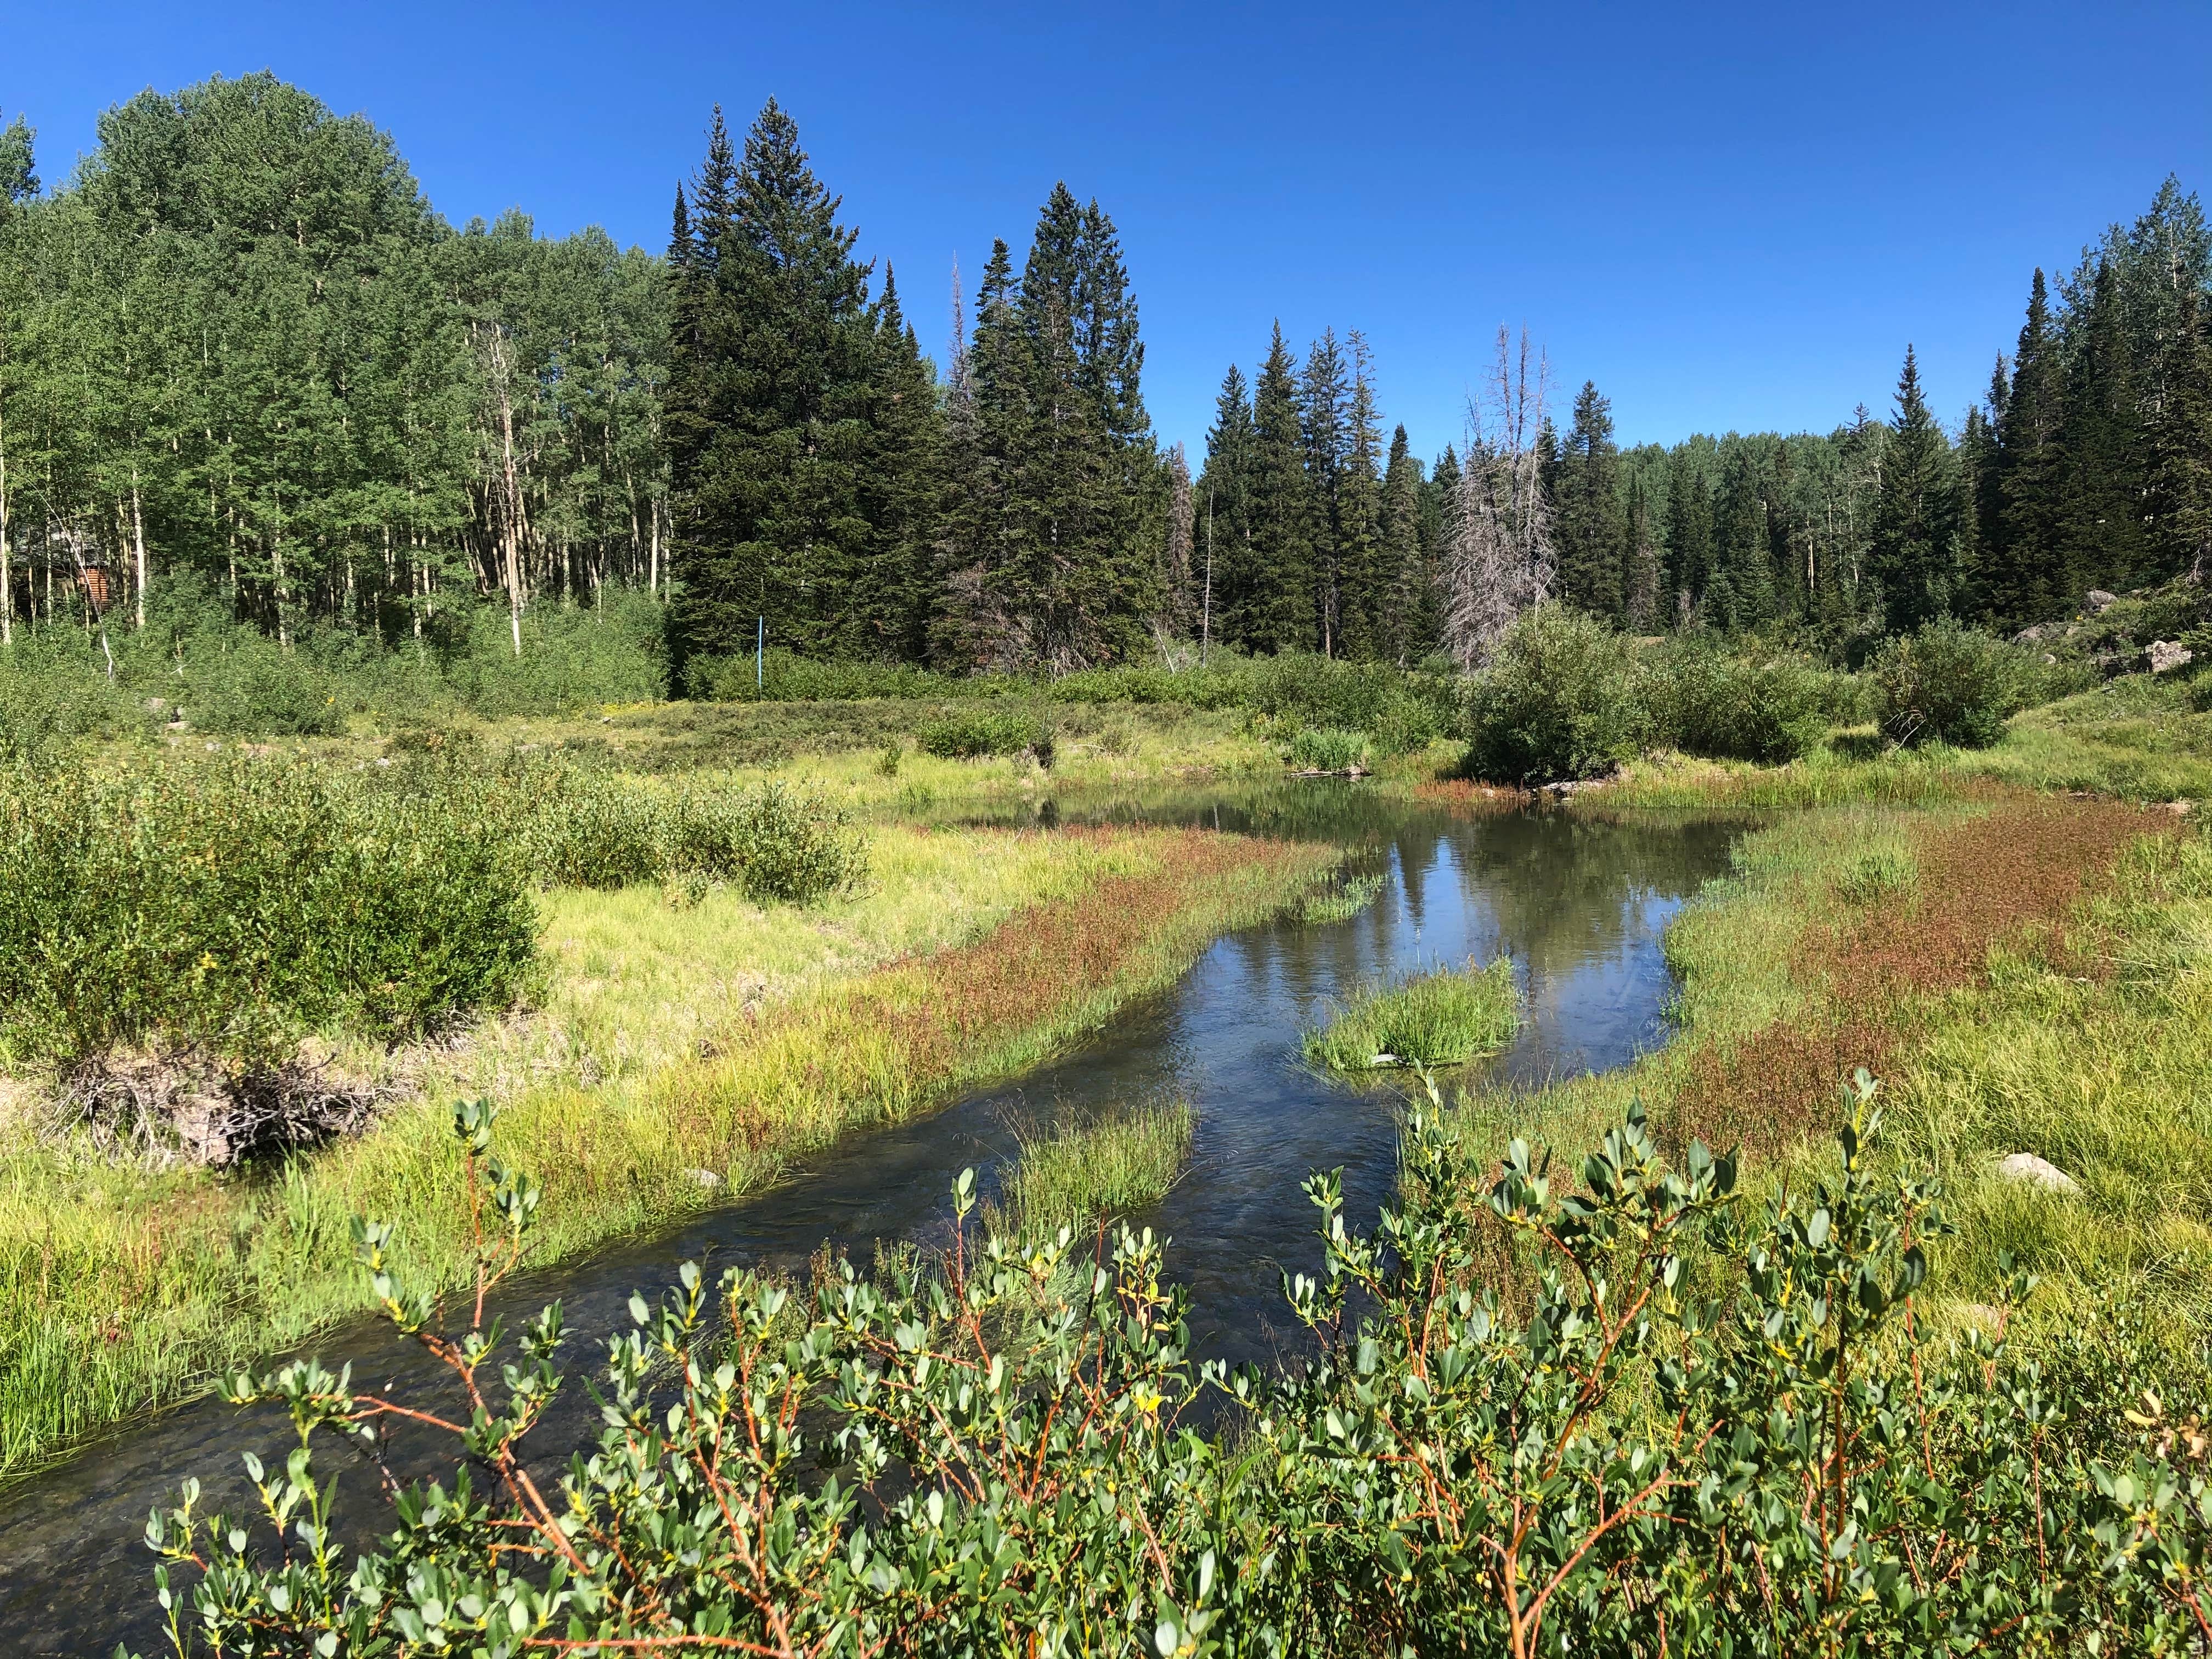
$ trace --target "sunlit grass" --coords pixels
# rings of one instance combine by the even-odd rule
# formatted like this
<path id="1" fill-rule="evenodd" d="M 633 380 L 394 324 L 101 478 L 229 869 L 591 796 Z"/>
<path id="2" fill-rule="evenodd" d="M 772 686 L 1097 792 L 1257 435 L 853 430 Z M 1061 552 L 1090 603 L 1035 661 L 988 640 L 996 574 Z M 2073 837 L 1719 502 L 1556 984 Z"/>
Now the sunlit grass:
<path id="1" fill-rule="evenodd" d="M 1352 1073 L 1385 1066 L 1447 1066 L 1463 1063 L 1505 1046 L 1518 1029 L 1521 1016 L 1518 988 L 1510 959 L 1499 958 L 1484 968 L 1442 969 L 1392 983 L 1364 988 L 1351 995 L 1325 1028 L 1307 1032 L 1303 1046 L 1308 1062 L 1327 1069 Z"/>
<path id="2" fill-rule="evenodd" d="M 1110 1111 L 1091 1121 L 1041 1126 L 1023 1133 L 1018 1159 L 1008 1172 L 1004 1188 L 1006 1211 L 1013 1228 L 1050 1227 L 1120 1217 L 1158 1201 L 1170 1189 L 1188 1157 L 1195 1127 L 1195 1112 L 1187 1101 L 1168 1099 Z"/>

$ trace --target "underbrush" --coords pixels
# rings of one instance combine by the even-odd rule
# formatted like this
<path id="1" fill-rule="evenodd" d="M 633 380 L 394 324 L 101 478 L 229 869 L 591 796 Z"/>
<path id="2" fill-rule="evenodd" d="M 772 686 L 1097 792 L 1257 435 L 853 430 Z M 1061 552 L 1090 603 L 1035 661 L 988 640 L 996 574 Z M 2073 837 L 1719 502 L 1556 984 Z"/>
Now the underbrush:
<path id="1" fill-rule="evenodd" d="M 98 773 L 77 766 L 0 770 L 0 1061 L 67 1061 L 129 1044 L 188 1044 L 251 1059 L 271 1059 L 309 1030 L 338 1029 L 388 1039 L 423 1032 L 466 1011 L 504 1005 L 521 988 L 534 956 L 536 922 L 525 871 L 466 803 L 435 795 L 374 791 L 319 769 L 228 759 Z"/>
<path id="2" fill-rule="evenodd" d="M 1042 720 L 1012 712 L 974 708 L 942 716 L 922 724 L 916 734 L 917 745 L 923 752 L 947 759 L 971 759 L 984 757 L 1030 754 L 1042 765 L 1050 766 L 1055 744 L 1051 726 Z"/>
<path id="3" fill-rule="evenodd" d="M 1521 1017 L 1519 990 L 1510 959 L 1499 958 L 1483 969 L 1441 969 L 1392 983 L 1365 988 L 1352 994 L 1324 1029 L 1307 1033 L 1303 1047 L 1308 1062 L 1331 1071 L 1361 1071 L 1385 1066 L 1443 1066 L 1458 1065 L 1505 1046 L 1518 1029 Z"/>
<path id="4" fill-rule="evenodd" d="M 1015 1231 L 1075 1225 L 1128 1214 L 1164 1198 L 1188 1158 L 1195 1128 L 1194 1109 L 1185 1101 L 1167 1099 L 1109 1111 L 1092 1121 L 1032 1126 L 1022 1133 L 1018 1157 L 1007 1175 L 1003 1189 L 1007 1222 Z"/>
<path id="5" fill-rule="evenodd" d="M 1771 1654 L 1999 1649 L 2184 1652 L 2212 1621 L 2212 1514 L 2200 1503 L 2203 1374 L 2094 1340 L 2047 1369 L 2005 1340 L 2038 1285 L 2009 1260 L 1984 1320 L 1950 1335 L 1918 1315 L 1946 1288 L 1928 1249 L 1952 1224 L 1933 1182 L 1890 1170 L 1870 1078 L 1849 1090 L 1836 1153 L 1763 1205 L 1740 1194 L 1737 1161 L 1694 1143 L 1670 1162 L 1634 1109 L 1613 1123 L 1572 1176 L 1518 1139 L 1486 1172 L 1424 1103 L 1407 1125 L 1404 1185 L 1371 1231 L 1351 1223 L 1337 1176 L 1312 1176 L 1322 1268 L 1285 1277 L 1287 1312 L 1309 1361 L 1271 1374 L 1193 1364 L 1186 1300 L 1152 1233 L 979 1237 L 974 1171 L 953 1187 L 953 1237 L 942 1255 L 821 1271 L 810 1294 L 739 1267 L 711 1285 L 695 1262 L 608 1340 L 592 1390 L 604 1425 L 545 1493 L 531 1476 L 568 1451 L 533 1439 L 566 1388 L 557 1304 L 510 1337 L 481 1310 L 519 1262 L 547 1194 L 501 1147 L 480 1102 L 453 1113 L 465 1205 L 489 1222 L 470 1260 L 477 1318 L 445 1328 L 399 1249 L 420 1212 L 359 1224 L 356 1255 L 389 1324 L 440 1358 L 458 1404 L 364 1391 L 316 1360 L 230 1379 L 228 1397 L 289 1413 L 299 1438 L 281 1476 L 249 1460 L 263 1512 L 220 1522 L 198 1511 L 195 1485 L 147 1528 L 164 1604 L 190 1596 L 179 1658 L 275 1642 L 306 1651 L 393 1634 L 450 1647 L 691 1646 L 702 1631 L 738 1650 L 1264 1655 L 1406 1652 Z M 450 1437 L 457 1483 L 386 1495 L 393 1533 L 357 1566 L 334 1550 L 279 1555 L 293 1523 L 379 1533 L 337 1510 L 340 1447 L 391 1420 L 432 1424 Z M 479 1403 L 478 1368 L 500 1363 L 509 1384 L 495 1407 Z M 1685 1293 L 1692 1263 L 1709 1266 L 1717 1294 Z"/>
<path id="6" fill-rule="evenodd" d="M 690 681 L 693 696 L 720 701 L 969 700 L 980 698 L 1061 703 L 1179 704 L 1200 710 L 1244 709 L 1262 717 L 1285 738 L 1311 726 L 1362 732 L 1386 754 L 1416 750 L 1450 730 L 1458 715 L 1461 687 L 1453 674 L 1291 653 L 1252 659 L 1218 651 L 1204 665 L 1132 665 L 1085 670 L 1057 676 L 949 675 L 907 665 L 818 662 L 775 651 L 768 653 L 757 684 L 751 657 L 695 664 Z"/>

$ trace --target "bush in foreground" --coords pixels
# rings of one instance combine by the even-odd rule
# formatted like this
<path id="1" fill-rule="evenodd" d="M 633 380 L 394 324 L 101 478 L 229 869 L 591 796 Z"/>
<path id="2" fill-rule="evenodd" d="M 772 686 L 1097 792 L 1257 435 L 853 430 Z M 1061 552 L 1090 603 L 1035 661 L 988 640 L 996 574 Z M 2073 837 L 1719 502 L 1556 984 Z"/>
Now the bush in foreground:
<path id="1" fill-rule="evenodd" d="M 1379 1066 L 1443 1066 L 1462 1064 L 1510 1042 L 1520 1024 L 1519 994 L 1510 959 L 1500 957 L 1484 969 L 1442 969 L 1392 984 L 1369 988 L 1354 994 L 1324 1030 L 1307 1033 L 1303 1047 L 1308 1062 L 1334 1071 L 1362 1071 Z"/>
<path id="2" fill-rule="evenodd" d="M 260 1516 L 204 1516 L 194 1485 L 147 1528 L 179 1652 L 726 1650 L 792 1654 L 1740 1654 L 2194 1650 L 2211 1619 L 2212 1510 L 2192 1437 L 2143 1386 L 2124 1356 L 2057 1380 L 2002 1340 L 2029 1279 L 2009 1277 L 1993 1328 L 1941 1340 L 1915 1311 L 1944 1222 L 1932 1188 L 1875 1166 L 1873 1085 L 1861 1074 L 1832 1172 L 1741 1217 L 1734 1162 L 1696 1144 L 1670 1169 L 1634 1112 L 1583 1160 L 1570 1196 L 1521 1141 L 1486 1179 L 1432 1099 L 1407 1125 L 1401 1192 L 1371 1236 L 1347 1225 L 1337 1176 L 1312 1177 L 1322 1265 L 1285 1279 L 1305 1357 L 1282 1375 L 1192 1365 L 1183 1301 L 1150 1233 L 975 1237 L 973 1172 L 955 1187 L 953 1241 L 939 1261 L 897 1259 L 879 1279 L 837 1265 L 806 1296 L 739 1267 L 711 1288 L 695 1264 L 607 1346 L 598 1443 L 564 1467 L 530 1441 L 566 1388 L 557 1304 L 508 1338 L 497 1323 L 441 1333 L 427 1290 L 405 1281 L 389 1223 L 361 1223 L 357 1247 L 386 1319 L 454 1372 L 456 1480 L 398 1493 L 386 1539 L 355 1563 L 325 1543 L 339 1517 L 333 1440 L 374 1454 L 386 1421 L 434 1405 L 364 1392 L 311 1360 L 229 1381 L 230 1398 L 283 1407 L 301 1440 L 281 1470 L 249 1460 Z M 539 1188 L 491 1157 L 490 1111 L 472 1103 L 456 1111 L 469 1202 L 483 1218 L 474 1306 L 520 1261 Z M 1186 1420 L 1209 1395 L 1231 1416 L 1220 1440 Z M 1521 1263 L 1512 1295 L 1492 1286 L 1500 1261 Z"/>

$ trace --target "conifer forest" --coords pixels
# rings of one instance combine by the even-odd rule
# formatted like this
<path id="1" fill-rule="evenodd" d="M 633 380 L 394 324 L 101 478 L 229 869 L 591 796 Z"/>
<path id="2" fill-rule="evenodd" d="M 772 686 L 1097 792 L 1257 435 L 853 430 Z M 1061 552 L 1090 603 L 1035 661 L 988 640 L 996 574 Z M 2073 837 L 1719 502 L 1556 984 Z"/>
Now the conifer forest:
<path id="1" fill-rule="evenodd" d="M 611 590 L 665 599 L 668 671 L 751 648 L 764 618 L 776 645 L 808 658 L 1045 673 L 1141 660 L 1172 642 L 1400 663 L 1480 661 L 1504 619 L 1547 597 L 1641 634 L 1692 627 L 1786 632 L 1842 659 L 1940 616 L 2009 633 L 2057 615 L 2088 590 L 2128 591 L 2202 565 L 2212 540 L 2212 243 L 2198 200 L 2170 179 L 2135 219 L 2104 231 L 2070 270 L 2032 274 L 2017 340 L 1996 343 L 1987 398 L 1963 412 L 1929 408 L 1907 343 L 1895 386 L 1828 432 L 1704 434 L 1623 449 L 1599 384 L 1555 397 L 1539 343 L 1503 337 L 1462 439 L 1420 457 L 1378 402 L 1374 362 L 1354 321 L 1302 343 L 1275 332 L 1225 372 L 1202 455 L 1158 441 L 1145 408 L 1139 294 L 1106 205 L 1054 185 L 1025 244 L 999 240 L 979 270 L 956 274 L 943 352 L 944 272 L 902 282 L 866 259 L 788 114 L 771 102 L 740 136 L 715 114 L 696 173 L 677 188 L 666 252 L 619 249 L 596 230 L 549 240 L 519 212 L 455 228 L 436 215 L 386 135 L 264 74 L 136 98 L 102 117 L 99 151 L 47 191 L 20 118 L 0 150 L 0 629 L 143 628 L 172 596 L 276 639 L 329 629 L 392 646 L 488 604 L 508 612 L 513 649 L 529 608 L 602 605 Z"/>

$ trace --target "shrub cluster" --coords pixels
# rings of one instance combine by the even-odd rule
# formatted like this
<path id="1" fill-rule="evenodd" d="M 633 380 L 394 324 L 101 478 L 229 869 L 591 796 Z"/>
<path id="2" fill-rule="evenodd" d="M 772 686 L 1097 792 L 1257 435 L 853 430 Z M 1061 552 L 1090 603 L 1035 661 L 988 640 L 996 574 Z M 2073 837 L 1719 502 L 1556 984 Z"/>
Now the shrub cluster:
<path id="1" fill-rule="evenodd" d="M 1021 712 L 973 708 L 951 713 L 923 723 L 917 733 L 917 746 L 925 753 L 949 759 L 969 759 L 993 756 L 1033 754 L 1043 765 L 1050 765 L 1054 749 L 1054 733 L 1045 721 Z"/>
<path id="2" fill-rule="evenodd" d="M 1909 745 L 1937 740 L 1963 747 L 1982 747 L 1997 741 L 2007 718 L 2043 699 L 2045 674 L 2026 653 L 1979 632 L 1945 619 L 1885 641 L 1869 666 L 1884 730 L 1896 742 Z"/>
<path id="3" fill-rule="evenodd" d="M 1304 769 L 1336 773 L 1366 769 L 1370 756 L 1370 742 L 1364 732 L 1324 726 L 1309 726 L 1294 732 L 1287 747 L 1288 763 Z"/>
<path id="4" fill-rule="evenodd" d="M 1363 732 L 1385 753 L 1418 749 L 1449 732 L 1457 714 L 1459 687 L 1449 669 L 1406 671 L 1389 664 L 1344 661 L 1298 652 L 1258 659 L 1218 652 L 1202 666 L 1127 665 L 1078 671 L 1058 676 L 951 675 L 900 664 L 824 663 L 770 650 L 757 672 L 752 657 L 721 659 L 694 665 L 688 678 L 692 695 L 719 700 L 833 701 L 878 698 L 914 700 L 995 698 L 1058 703 L 1176 704 L 1207 710 L 1244 709 L 1262 716 L 1287 735 L 1310 726 Z"/>
<path id="5" fill-rule="evenodd" d="M 1468 765 L 1474 775 L 1506 783 L 1531 784 L 1603 775 L 1636 757 L 1650 740 L 1651 718 L 1644 671 L 1632 640 L 1601 622 L 1563 606 L 1547 605 L 1522 616 L 1502 639 L 1469 699 L 1470 745 Z"/>
<path id="6" fill-rule="evenodd" d="M 102 775 L 76 766 L 0 769 L 0 1050 L 15 1058 L 69 1059 L 139 1042 L 190 1043 L 230 1054 L 262 1054 L 312 1029 L 337 1027 L 394 1036 L 430 1026 L 456 1011 L 498 1004 L 514 995 L 534 957 L 537 927 L 525 873 L 498 836 L 463 800 L 376 791 L 323 769 L 229 758 Z"/>
<path id="7" fill-rule="evenodd" d="M 301 1440 L 280 1470 L 248 1459 L 259 1516 L 205 1516 L 192 1485 L 146 1528 L 181 1651 L 463 1651 L 501 1656 L 557 1646 L 750 1651 L 1265 1656 L 1373 1653 L 1639 1654 L 2196 1651 L 2212 1614 L 2212 1519 L 2197 1427 L 2124 1346 L 2060 1375 L 2010 1351 L 2001 1333 L 2033 1281 L 2008 1267 L 1992 1327 L 1939 1338 L 1922 1297 L 1944 1220 L 1931 1187 L 1875 1165 L 1871 1084 L 1861 1079 L 1832 1170 L 1742 1216 L 1733 1164 L 1696 1144 L 1671 1168 L 1634 1112 L 1582 1163 L 1571 1195 L 1521 1141 L 1486 1177 L 1431 1101 L 1407 1126 L 1401 1192 L 1370 1236 L 1348 1224 L 1338 1176 L 1308 1182 L 1320 1216 L 1320 1273 L 1285 1277 L 1305 1362 L 1274 1374 L 1193 1364 L 1186 1304 L 1152 1234 L 1066 1227 L 977 1239 L 973 1172 L 955 1186 L 953 1239 L 940 1260 L 902 1252 L 875 1276 L 829 1265 L 810 1294 L 735 1267 L 714 1287 L 694 1264 L 605 1348 L 598 1443 L 567 1462 L 530 1442 L 567 1390 L 557 1304 L 508 1339 L 498 1326 L 446 1335 L 396 1265 L 392 1223 L 360 1224 L 358 1252 L 387 1319 L 452 1367 L 459 1407 L 362 1391 L 312 1360 L 229 1380 L 228 1396 L 288 1412 Z M 319 1545 L 341 1516 L 329 1443 L 375 1444 L 398 1413 L 454 1425 L 457 1480 L 399 1492 L 378 1545 L 359 1559 Z M 538 1183 L 491 1159 L 489 1111 L 457 1111 L 471 1197 L 490 1219 L 477 1276 L 488 1290 L 514 1265 L 540 1202 Z"/>
<path id="8" fill-rule="evenodd" d="M 515 764 L 477 780 L 446 775 L 428 785 L 453 794 L 478 792 L 485 815 L 513 838 L 526 867 L 543 884 L 614 889 L 635 884 L 693 880 L 730 883 L 755 901 L 805 902 L 849 886 L 866 874 L 866 842 L 848 812 L 816 792 L 774 780 L 752 785 L 692 776 L 672 781 L 644 779 L 595 766 L 539 763 Z"/>

